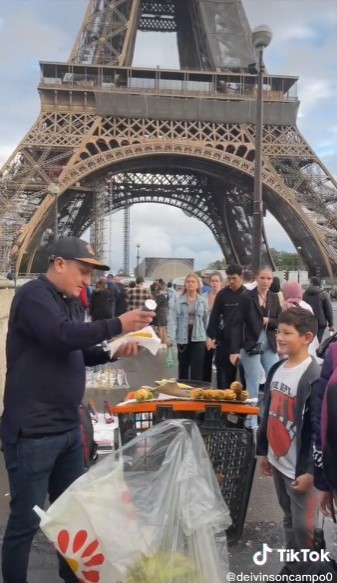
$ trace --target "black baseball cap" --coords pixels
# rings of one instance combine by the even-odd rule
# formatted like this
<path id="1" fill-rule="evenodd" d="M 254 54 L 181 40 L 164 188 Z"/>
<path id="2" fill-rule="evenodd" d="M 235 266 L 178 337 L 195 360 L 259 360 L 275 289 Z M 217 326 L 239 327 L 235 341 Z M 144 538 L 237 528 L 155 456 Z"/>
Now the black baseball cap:
<path id="1" fill-rule="evenodd" d="M 54 242 L 50 249 L 49 261 L 53 262 L 58 256 L 66 260 L 76 260 L 91 266 L 95 269 L 106 271 L 109 271 L 109 266 L 102 264 L 96 257 L 90 243 L 78 238 L 72 236 L 70 237 L 63 237 Z"/>

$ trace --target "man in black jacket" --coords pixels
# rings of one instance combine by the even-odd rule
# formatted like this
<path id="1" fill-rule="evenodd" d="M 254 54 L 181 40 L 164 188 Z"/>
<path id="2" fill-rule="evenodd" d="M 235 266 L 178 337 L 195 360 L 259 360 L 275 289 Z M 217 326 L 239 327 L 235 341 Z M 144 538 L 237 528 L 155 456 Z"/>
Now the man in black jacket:
<path id="1" fill-rule="evenodd" d="M 93 269 L 109 270 L 96 259 L 90 246 L 85 241 L 72 237 L 59 239 L 54 245 L 47 274 L 27 283 L 18 290 L 11 306 L 6 347 L 7 357 L 7 370 L 4 397 L 4 409 L 1 427 L 1 436 L 11 495 L 10 514 L 2 546 L 2 567 L 4 583 L 26 583 L 29 554 L 33 538 L 39 526 L 39 519 L 32 509 L 36 505 L 43 507 L 47 493 L 52 503 L 84 470 L 84 458 L 79 419 L 79 407 L 85 390 L 85 367 L 106 363 L 110 357 L 99 344 L 123 332 L 135 331 L 151 323 L 155 313 L 141 310 L 131 311 L 115 318 L 84 323 L 84 310 L 78 298 L 83 288 L 90 284 Z M 60 576 L 66 583 L 74 583 L 79 580 L 60 556 Z M 136 353 L 138 347 L 134 344 L 125 346 L 118 356 L 130 356 Z"/>
<path id="2" fill-rule="evenodd" d="M 245 291 L 242 279 L 242 268 L 238 265 L 228 265 L 226 271 L 227 279 L 229 285 L 218 292 L 215 298 L 214 304 L 211 312 L 207 329 L 207 335 L 214 342 L 215 352 L 215 363 L 217 371 L 217 387 L 223 389 L 229 387 L 236 377 L 237 368 L 229 361 L 230 347 L 231 323 L 238 304 L 240 295 Z"/>
<path id="3" fill-rule="evenodd" d="M 303 300 L 310 305 L 318 321 L 318 328 L 317 337 L 319 342 L 321 342 L 327 325 L 328 325 L 330 331 L 334 331 L 333 312 L 331 301 L 328 293 L 321 288 L 319 278 L 315 276 L 310 278 L 310 283 L 303 295 Z"/>

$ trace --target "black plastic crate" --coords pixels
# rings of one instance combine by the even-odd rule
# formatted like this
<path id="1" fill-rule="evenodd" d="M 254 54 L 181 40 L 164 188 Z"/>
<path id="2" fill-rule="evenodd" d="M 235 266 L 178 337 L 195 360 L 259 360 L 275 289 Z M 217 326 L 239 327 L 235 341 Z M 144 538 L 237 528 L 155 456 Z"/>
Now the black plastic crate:
<path id="1" fill-rule="evenodd" d="M 241 537 L 252 484 L 256 462 L 253 435 L 251 430 L 244 428 L 245 415 L 226 413 L 222 413 L 220 406 L 206 405 L 204 413 L 198 412 L 174 411 L 172 406 L 158 404 L 155 412 L 149 412 L 125 414 L 118 414 L 121 439 L 123 445 L 144 432 L 153 425 L 169 419 L 188 418 L 196 422 L 199 428 L 219 483 L 222 494 L 229 508 L 232 520 L 232 524 L 227 533 L 228 543 L 234 543 Z M 150 461 L 144 457 L 144 464 Z"/>

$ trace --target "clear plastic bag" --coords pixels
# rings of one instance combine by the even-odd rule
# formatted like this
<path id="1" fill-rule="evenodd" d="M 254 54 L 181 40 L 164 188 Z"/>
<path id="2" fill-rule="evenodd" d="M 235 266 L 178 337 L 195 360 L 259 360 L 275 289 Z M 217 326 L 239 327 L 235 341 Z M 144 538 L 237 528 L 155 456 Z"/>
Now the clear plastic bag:
<path id="1" fill-rule="evenodd" d="M 227 556 L 225 532 L 231 522 L 229 512 L 222 495 L 200 433 L 194 422 L 189 420 L 170 420 L 155 426 L 130 442 L 113 454 L 108 456 L 68 488 L 66 492 L 44 512 L 35 506 L 36 511 L 41 518 L 41 528 L 67 560 L 80 581 L 93 581 L 97 583 L 225 583 L 228 564 L 222 559 Z M 219 546 L 217 535 L 222 537 Z"/>

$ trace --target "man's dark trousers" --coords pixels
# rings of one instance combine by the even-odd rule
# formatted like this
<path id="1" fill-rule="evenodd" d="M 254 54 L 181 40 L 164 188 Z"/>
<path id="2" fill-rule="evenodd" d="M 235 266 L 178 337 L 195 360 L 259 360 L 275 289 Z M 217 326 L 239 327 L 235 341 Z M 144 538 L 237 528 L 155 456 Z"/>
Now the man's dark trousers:
<path id="1" fill-rule="evenodd" d="M 232 382 L 236 380 L 237 371 L 237 367 L 233 366 L 229 360 L 229 356 L 230 352 L 229 343 L 217 342 L 215 353 L 216 376 L 217 378 L 217 389 L 224 389 L 228 388 Z"/>
<path id="2" fill-rule="evenodd" d="M 9 481 L 11 498 L 10 507 L 10 514 L 4 537 L 2 549 L 2 570 L 4 583 L 27 583 L 27 574 L 29 555 L 34 535 L 38 529 L 40 520 L 32 508 L 37 505 L 43 509 L 48 493 L 51 504 L 84 472 L 84 465 L 83 444 L 80 429 L 76 428 L 66 432 L 41 436 L 19 437 L 16 444 L 3 443 L 4 455 Z M 63 558 L 59 555 L 59 575 L 67 583 L 76 583 L 78 579 Z"/>

